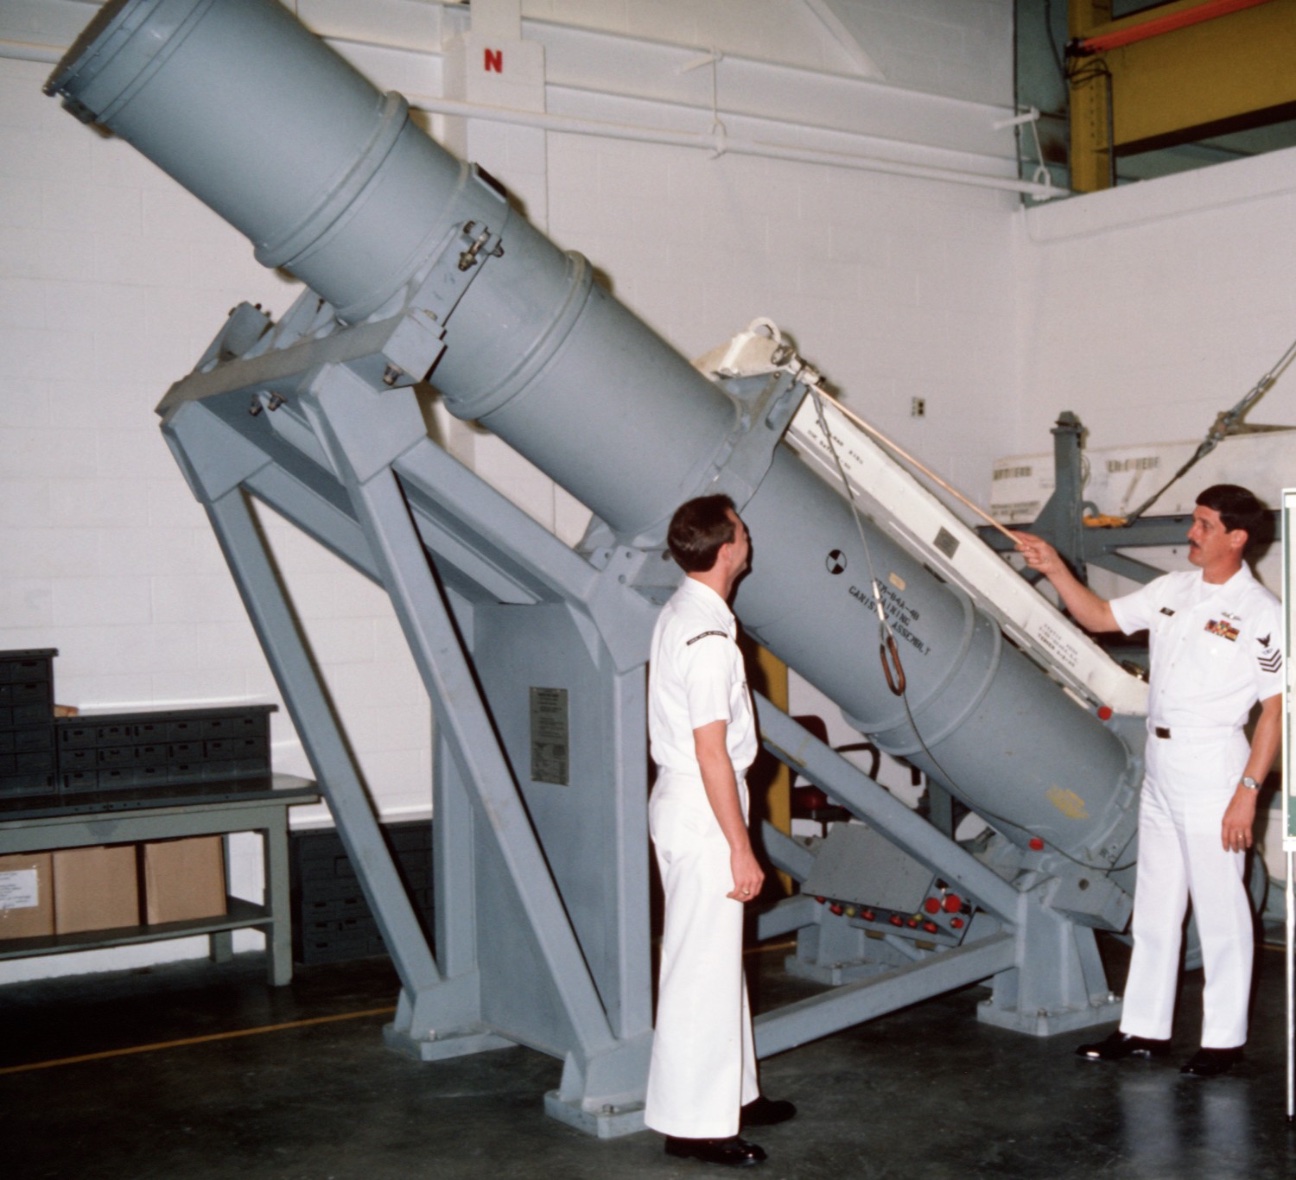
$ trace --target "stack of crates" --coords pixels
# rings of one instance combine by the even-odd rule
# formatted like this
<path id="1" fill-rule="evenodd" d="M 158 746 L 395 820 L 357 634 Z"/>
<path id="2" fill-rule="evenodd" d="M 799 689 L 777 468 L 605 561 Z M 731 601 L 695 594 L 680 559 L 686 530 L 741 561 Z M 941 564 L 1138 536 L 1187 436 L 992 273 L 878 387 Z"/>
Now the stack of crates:
<path id="1" fill-rule="evenodd" d="M 58 654 L 54 649 L 0 651 L 0 799 L 30 798 L 37 803 L 45 802 L 58 791 L 53 710 L 53 658 Z"/>
<path id="2" fill-rule="evenodd" d="M 275 705 L 247 706 L 123 713 L 59 719 L 54 723 L 57 736 L 57 759 L 60 791 L 64 796 L 109 792 L 120 789 L 242 779 L 263 779 L 270 774 L 270 715 Z"/>
<path id="3" fill-rule="evenodd" d="M 376 922 L 362 894 L 356 873 L 335 830 L 291 832 L 290 867 L 292 881 L 294 960 L 303 965 L 339 962 L 387 953 Z M 415 912 L 430 940 L 433 924 L 431 821 L 426 820 L 384 825 L 382 831 Z"/>

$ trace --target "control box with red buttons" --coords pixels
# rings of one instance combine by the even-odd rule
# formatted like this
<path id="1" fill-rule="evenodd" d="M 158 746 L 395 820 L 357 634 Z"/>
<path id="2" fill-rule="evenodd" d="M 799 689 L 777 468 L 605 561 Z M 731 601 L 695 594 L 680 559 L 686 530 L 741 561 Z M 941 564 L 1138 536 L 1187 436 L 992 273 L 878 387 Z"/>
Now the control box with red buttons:
<path id="1" fill-rule="evenodd" d="M 863 928 L 949 945 L 959 944 L 965 935 L 973 907 L 971 902 L 929 869 L 874 830 L 861 824 L 840 824 L 834 827 L 818 848 L 815 861 L 801 891 L 821 902 L 832 914 Z"/>

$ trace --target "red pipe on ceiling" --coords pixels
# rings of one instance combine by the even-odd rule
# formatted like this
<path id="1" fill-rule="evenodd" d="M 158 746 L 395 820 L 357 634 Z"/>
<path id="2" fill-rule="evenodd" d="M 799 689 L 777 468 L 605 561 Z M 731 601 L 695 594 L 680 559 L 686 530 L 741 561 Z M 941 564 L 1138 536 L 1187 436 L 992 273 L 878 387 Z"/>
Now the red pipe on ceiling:
<path id="1" fill-rule="evenodd" d="M 1072 42 L 1073 51 L 1080 54 L 1091 54 L 1109 51 L 1266 3 L 1271 0 L 1205 0 L 1201 4 L 1111 32 Z"/>

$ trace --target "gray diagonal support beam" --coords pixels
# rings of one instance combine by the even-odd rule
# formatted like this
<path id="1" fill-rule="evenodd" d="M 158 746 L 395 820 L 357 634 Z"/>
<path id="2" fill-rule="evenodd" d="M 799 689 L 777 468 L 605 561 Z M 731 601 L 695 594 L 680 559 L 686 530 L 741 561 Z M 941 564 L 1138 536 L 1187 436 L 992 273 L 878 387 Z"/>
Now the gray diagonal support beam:
<path id="1" fill-rule="evenodd" d="M 779 830 L 766 819 L 761 828 L 763 849 L 774 867 L 787 873 L 800 883 L 806 880 L 814 864 L 815 852 L 789 835 Z"/>
<path id="2" fill-rule="evenodd" d="M 547 531 L 536 529 L 531 518 L 436 445 L 427 440 L 401 455 L 393 465 L 410 495 L 424 543 L 434 550 L 442 549 L 435 532 L 439 523 L 428 515 L 425 505 L 432 504 L 439 510 L 435 516 L 469 523 L 477 552 L 475 565 L 464 565 L 471 574 L 486 562 L 480 550 L 488 545 L 500 556 L 573 601 L 582 603 L 596 624 L 619 672 L 642 666 L 658 608 L 637 594 L 627 594 L 610 569 L 599 573 L 591 564 Z M 477 575 L 479 583 L 490 586 L 490 579 Z"/>
<path id="3" fill-rule="evenodd" d="M 347 488 L 359 523 L 369 538 L 377 570 L 389 594 L 413 656 L 435 708 L 439 733 L 444 735 L 472 799 L 477 819 L 491 832 L 575 1040 L 587 1059 L 609 1051 L 617 1043 L 613 1032 L 477 686 L 444 595 L 437 582 L 392 464 L 424 435 L 421 418 L 406 411 L 414 403 L 399 393 L 378 396 L 348 370 L 333 367 L 319 376 L 305 405 L 319 438 L 329 450 Z M 422 1030 L 417 1012 L 410 1035 L 417 1037 Z M 409 433 L 402 435 L 401 412 L 410 420 Z"/>
<path id="4" fill-rule="evenodd" d="M 338 828 L 407 993 L 424 992 L 440 981 L 439 972 L 399 877 L 355 765 L 242 490 L 238 487 L 205 504 L 209 518 L 280 690 L 283 695 Z M 182 415 L 173 424 L 177 445 L 185 446 Z"/>
<path id="5" fill-rule="evenodd" d="M 371 554 L 362 532 L 352 518 L 285 471 L 281 466 L 268 466 L 244 483 L 245 488 L 256 498 L 292 523 L 362 575 L 374 582 L 378 581 Z"/>
<path id="6" fill-rule="evenodd" d="M 195 403 L 171 409 L 164 415 L 162 425 L 163 436 L 195 498 L 203 504 L 219 498 L 270 466 L 272 461 L 263 450 L 237 432 L 203 405 Z"/>
<path id="7" fill-rule="evenodd" d="M 753 1023 L 757 1058 L 764 1058 L 954 989 L 992 977 L 1014 966 L 1016 941 L 1012 934 L 1001 933 L 950 951 L 935 953 L 924 961 L 890 971 L 784 1007 L 758 1017 Z"/>
<path id="8" fill-rule="evenodd" d="M 489 547 L 503 560 L 527 573 L 538 582 L 555 587 L 566 598 L 582 602 L 592 595 L 597 572 L 568 546 L 543 529 L 537 529 L 533 520 L 522 510 L 426 437 L 394 460 L 393 467 L 409 494 L 423 539 L 436 549 L 429 532 L 448 520 L 462 524 L 478 551 Z M 436 507 L 434 517 L 423 510 L 425 505 Z M 509 601 L 505 595 L 499 595 L 500 601 Z"/>
<path id="9" fill-rule="evenodd" d="M 433 863 L 436 883 L 435 938 L 440 963 L 449 978 L 464 975 L 477 971 L 477 916 L 475 906 L 456 904 L 457 899 L 474 897 L 475 848 L 474 811 L 451 746 L 443 733 L 437 732 L 434 756 L 434 788 Z"/>
<path id="10" fill-rule="evenodd" d="M 821 742 L 760 694 L 755 694 L 763 742 L 774 755 L 829 794 L 859 818 L 868 822 L 897 846 L 978 901 L 981 907 L 1007 923 L 1015 923 L 1018 910 L 1018 891 L 825 744 Z"/>
<path id="11" fill-rule="evenodd" d="M 817 922 L 822 911 L 814 899 L 807 895 L 797 895 L 782 900 L 772 908 L 759 914 L 757 921 L 757 939 L 763 940 L 794 932 Z"/>

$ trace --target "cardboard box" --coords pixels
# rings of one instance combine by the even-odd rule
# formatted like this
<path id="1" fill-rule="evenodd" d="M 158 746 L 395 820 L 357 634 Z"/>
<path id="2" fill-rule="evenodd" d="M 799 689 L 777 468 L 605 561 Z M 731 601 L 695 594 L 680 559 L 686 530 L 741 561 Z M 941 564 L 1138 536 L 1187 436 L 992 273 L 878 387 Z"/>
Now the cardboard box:
<path id="1" fill-rule="evenodd" d="M 146 921 L 149 925 L 222 916 L 227 912 L 227 901 L 223 837 L 216 835 L 145 843 L 143 847 L 143 856 Z"/>
<path id="2" fill-rule="evenodd" d="M 0 939 L 35 937 L 52 935 L 55 929 L 53 893 L 52 857 L 50 852 L 0 855 Z"/>
<path id="3" fill-rule="evenodd" d="M 135 926 L 140 924 L 137 851 L 134 844 L 58 849 L 53 854 L 55 933 L 60 934 Z"/>

